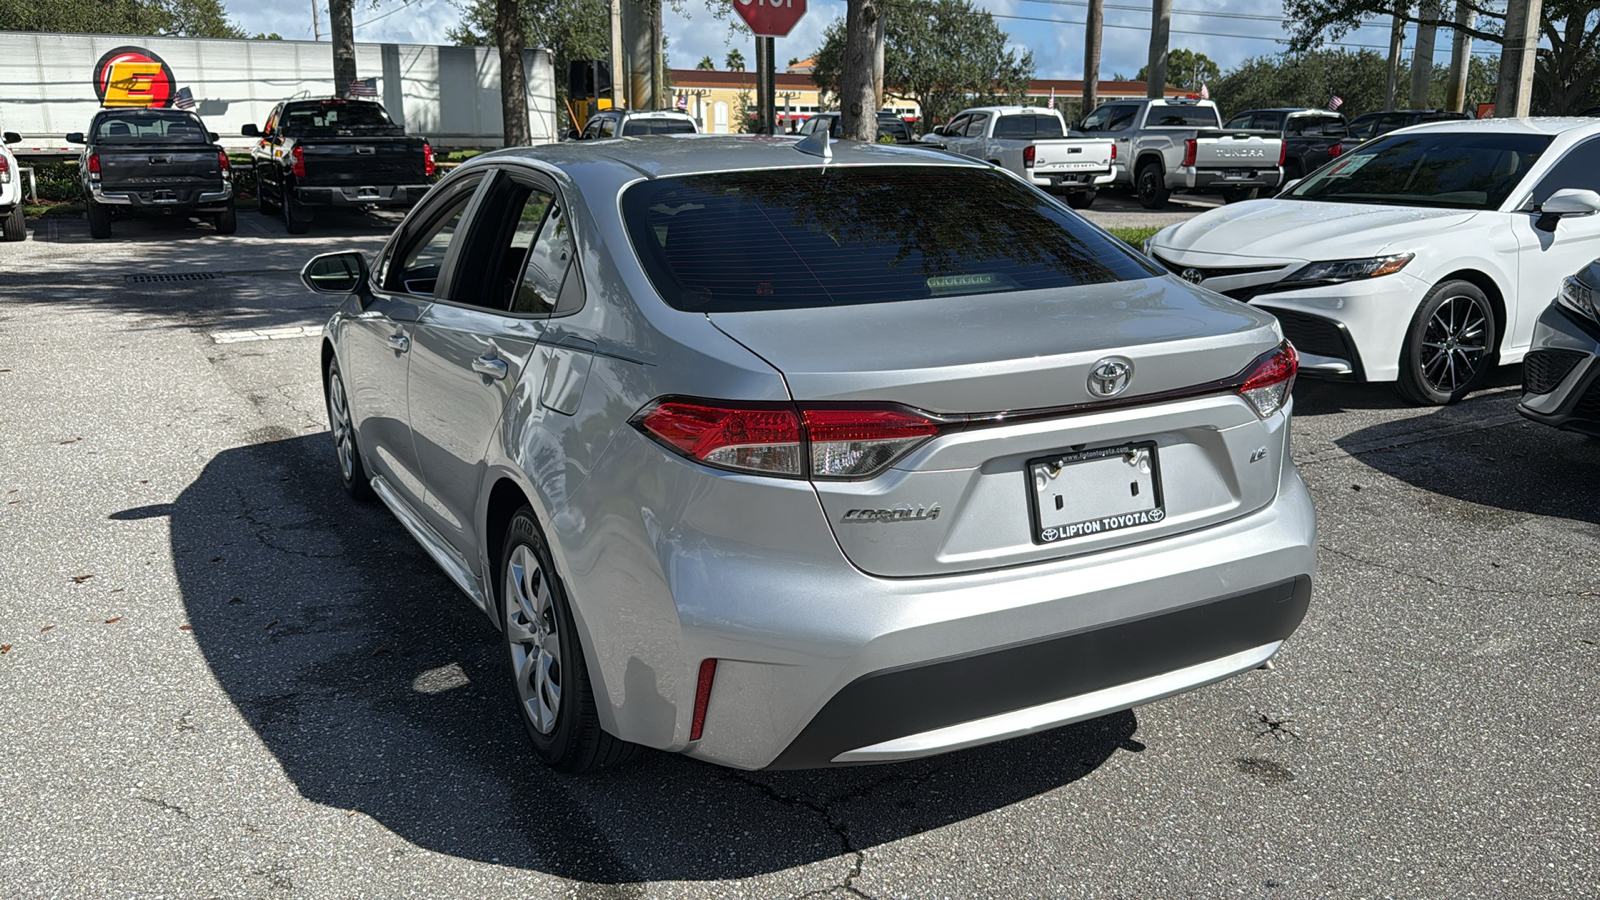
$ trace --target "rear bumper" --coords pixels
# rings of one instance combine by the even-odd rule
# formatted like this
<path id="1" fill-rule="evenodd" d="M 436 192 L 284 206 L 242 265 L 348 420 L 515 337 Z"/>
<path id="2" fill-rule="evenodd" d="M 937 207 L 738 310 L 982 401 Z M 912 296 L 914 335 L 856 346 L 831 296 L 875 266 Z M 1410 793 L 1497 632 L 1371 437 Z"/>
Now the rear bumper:
<path id="1" fill-rule="evenodd" d="M 1039 186 L 1067 190 L 1092 190 L 1109 185 L 1116 179 L 1114 169 L 1101 172 L 1092 171 L 1084 172 L 1051 172 L 1045 173 L 1031 172 L 1029 177 L 1032 183 Z"/>
<path id="2" fill-rule="evenodd" d="M 1240 169 L 1246 177 L 1229 177 L 1226 169 L 1198 169 L 1191 166 L 1179 168 L 1166 177 L 1167 188 L 1181 188 L 1191 190 L 1215 189 L 1219 188 L 1266 189 L 1275 188 L 1283 182 L 1282 168 L 1260 169 Z"/>
<path id="3" fill-rule="evenodd" d="M 209 207 L 224 208 L 233 196 L 232 184 L 224 184 L 220 191 L 197 191 L 190 189 L 164 189 L 157 187 L 139 191 L 117 190 L 106 190 L 101 184 L 93 183 L 88 188 L 93 201 L 101 205 L 122 206 L 144 209 L 177 210 L 193 210 Z"/>
<path id="4" fill-rule="evenodd" d="M 360 185 L 327 187 L 309 186 L 296 186 L 293 191 L 295 198 L 305 206 L 347 207 L 382 206 L 387 207 L 410 206 L 419 201 L 429 190 L 430 184 L 414 185 Z"/>
<path id="5" fill-rule="evenodd" d="M 1535 326 L 1531 348 L 1524 360 L 1525 375 L 1522 399 L 1517 408 L 1522 415 L 1534 421 L 1562 429 L 1600 436 L 1600 326 L 1580 321 L 1555 304 L 1551 304 L 1541 315 Z"/>

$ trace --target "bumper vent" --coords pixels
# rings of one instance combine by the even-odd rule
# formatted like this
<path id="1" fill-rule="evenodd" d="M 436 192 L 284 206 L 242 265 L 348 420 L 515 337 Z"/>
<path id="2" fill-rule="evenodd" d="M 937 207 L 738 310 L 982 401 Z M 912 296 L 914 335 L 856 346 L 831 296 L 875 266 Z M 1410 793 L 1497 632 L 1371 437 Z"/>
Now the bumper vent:
<path id="1" fill-rule="evenodd" d="M 1542 395 L 1553 392 L 1573 369 L 1586 356 L 1582 352 L 1567 350 L 1547 350 L 1530 351 L 1526 356 L 1524 363 L 1524 393 L 1532 395 Z M 1590 397 L 1597 392 L 1592 387 L 1582 402 L 1591 402 Z M 1600 402 L 1599 397 L 1593 402 Z"/>
<path id="2" fill-rule="evenodd" d="M 1278 318 L 1285 336 L 1299 352 L 1356 362 L 1341 330 L 1334 322 L 1297 312 L 1270 308 L 1266 310 Z"/>
<path id="3" fill-rule="evenodd" d="M 1587 390 L 1573 409 L 1573 417 L 1593 423 L 1600 423 L 1600 381 L 1596 381 Z"/>

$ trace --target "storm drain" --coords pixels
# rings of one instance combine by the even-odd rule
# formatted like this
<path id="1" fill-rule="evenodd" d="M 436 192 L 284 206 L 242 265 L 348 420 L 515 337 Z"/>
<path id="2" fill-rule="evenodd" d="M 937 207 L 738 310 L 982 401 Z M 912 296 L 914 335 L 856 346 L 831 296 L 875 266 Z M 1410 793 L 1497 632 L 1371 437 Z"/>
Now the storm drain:
<path id="1" fill-rule="evenodd" d="M 184 272 L 182 273 L 147 274 L 125 275 L 125 283 L 132 284 L 172 283 L 209 281 L 221 277 L 215 273 L 207 272 Z"/>

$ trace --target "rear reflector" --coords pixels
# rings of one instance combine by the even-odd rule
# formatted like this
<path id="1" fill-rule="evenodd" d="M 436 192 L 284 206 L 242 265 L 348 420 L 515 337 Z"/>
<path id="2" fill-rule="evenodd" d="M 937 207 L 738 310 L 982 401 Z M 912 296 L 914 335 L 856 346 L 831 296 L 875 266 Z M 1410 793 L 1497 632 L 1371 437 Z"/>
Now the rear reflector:
<path id="1" fill-rule="evenodd" d="M 1268 418 L 1280 411 L 1288 400 L 1298 368 L 1297 354 L 1291 343 L 1286 341 L 1280 346 L 1258 358 L 1245 372 L 1244 380 L 1238 389 L 1241 395 L 1254 409 L 1260 418 Z"/>
<path id="2" fill-rule="evenodd" d="M 702 660 L 699 670 L 691 726 L 690 741 L 697 741 L 701 738 L 717 663 L 716 658 Z"/>
<path id="3" fill-rule="evenodd" d="M 674 452 L 701 463 L 730 470 L 794 478 L 848 479 L 869 477 L 880 472 L 922 442 L 940 433 L 941 425 L 933 419 L 908 408 L 891 405 L 833 405 L 812 407 L 781 403 L 735 403 L 684 398 L 663 398 L 645 407 L 632 421 L 643 433 Z"/>

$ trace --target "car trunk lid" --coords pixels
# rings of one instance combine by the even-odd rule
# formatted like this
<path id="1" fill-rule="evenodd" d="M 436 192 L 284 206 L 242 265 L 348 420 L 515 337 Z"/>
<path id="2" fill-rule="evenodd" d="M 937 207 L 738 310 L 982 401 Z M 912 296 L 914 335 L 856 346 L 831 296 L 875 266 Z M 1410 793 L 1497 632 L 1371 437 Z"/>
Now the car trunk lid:
<path id="1" fill-rule="evenodd" d="M 218 151 L 215 147 L 176 147 L 151 144 L 137 147 L 120 147 L 113 145 L 102 145 L 95 147 L 99 157 L 102 189 L 111 192 L 150 192 L 159 190 L 172 191 L 176 198 L 205 191 L 220 191 L 223 184 Z"/>

